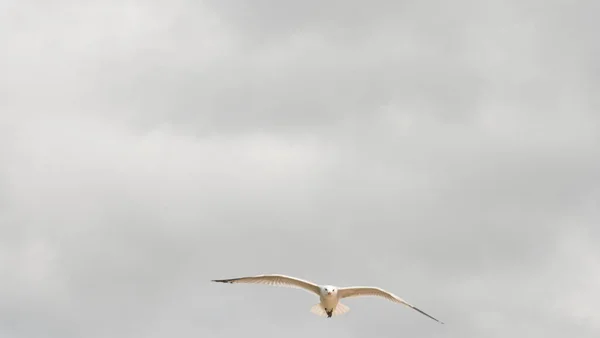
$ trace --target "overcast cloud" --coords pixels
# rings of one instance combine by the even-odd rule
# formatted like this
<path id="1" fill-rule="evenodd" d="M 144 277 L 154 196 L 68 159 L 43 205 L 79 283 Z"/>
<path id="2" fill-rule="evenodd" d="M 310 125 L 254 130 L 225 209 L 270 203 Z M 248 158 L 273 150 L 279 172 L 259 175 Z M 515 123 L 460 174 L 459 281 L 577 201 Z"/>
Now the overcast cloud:
<path id="1" fill-rule="evenodd" d="M 225 337 L 360 337 L 531 338 L 598 337 L 600 333 L 600 207 L 600 30 L 598 1 L 537 0 L 475 1 L 294 1 L 134 1 L 0 0 L 0 283 L 0 338 Z M 346 300 L 350 313 L 327 321 L 308 312 L 318 299 L 302 291 L 251 285 L 220 285 L 210 279 L 278 272 L 332 285 L 376 285 L 394 292 L 447 324 L 442 325 L 397 304 L 370 298 Z"/>

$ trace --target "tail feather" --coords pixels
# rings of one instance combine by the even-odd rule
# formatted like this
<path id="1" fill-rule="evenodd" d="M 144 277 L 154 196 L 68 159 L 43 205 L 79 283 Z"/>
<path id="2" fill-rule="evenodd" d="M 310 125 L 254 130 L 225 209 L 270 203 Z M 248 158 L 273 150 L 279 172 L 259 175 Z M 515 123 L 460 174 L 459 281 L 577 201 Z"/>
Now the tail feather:
<path id="1" fill-rule="evenodd" d="M 318 303 L 311 307 L 310 313 L 311 312 L 319 316 L 326 317 L 327 317 L 327 314 L 323 307 L 320 303 Z"/>
<path id="2" fill-rule="evenodd" d="M 311 312 L 319 316 L 326 317 L 328 317 L 326 312 L 324 309 L 322 304 L 318 303 L 311 307 L 310 313 Z M 338 303 L 332 314 L 334 316 L 341 315 L 346 313 L 350 311 L 349 307 L 341 303 Z"/>
<path id="3" fill-rule="evenodd" d="M 350 308 L 344 304 L 340 303 L 339 302 L 334 310 L 333 315 L 341 315 L 346 313 L 350 311 Z"/>

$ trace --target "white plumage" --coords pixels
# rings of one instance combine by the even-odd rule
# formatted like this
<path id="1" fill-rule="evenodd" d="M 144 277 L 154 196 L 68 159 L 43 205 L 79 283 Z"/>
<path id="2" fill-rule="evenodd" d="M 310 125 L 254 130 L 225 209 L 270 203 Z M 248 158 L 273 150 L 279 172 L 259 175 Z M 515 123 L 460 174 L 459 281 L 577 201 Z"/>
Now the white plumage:
<path id="1" fill-rule="evenodd" d="M 405 305 L 436 321 L 443 324 L 442 322 L 395 295 L 381 288 L 364 286 L 346 287 L 340 288 L 329 285 L 320 285 L 301 279 L 289 276 L 277 274 L 268 274 L 266 275 L 260 275 L 228 279 L 212 280 L 214 282 L 235 284 L 236 283 L 261 284 L 286 287 L 299 288 L 315 294 L 320 297 L 320 302 L 311 308 L 311 312 L 318 315 L 330 317 L 346 313 L 350 310 L 349 307 L 341 303 L 340 300 L 345 298 L 365 296 L 375 296 L 382 297 L 388 300 Z"/>

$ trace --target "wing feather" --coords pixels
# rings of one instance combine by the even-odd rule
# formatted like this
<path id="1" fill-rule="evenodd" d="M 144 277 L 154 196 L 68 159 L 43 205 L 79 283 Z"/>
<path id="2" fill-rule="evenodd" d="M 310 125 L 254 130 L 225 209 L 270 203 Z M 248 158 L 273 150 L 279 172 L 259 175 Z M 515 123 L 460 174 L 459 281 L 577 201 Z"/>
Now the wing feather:
<path id="1" fill-rule="evenodd" d="M 366 296 L 375 296 L 382 297 L 393 302 L 399 303 L 409 307 L 434 320 L 444 325 L 444 323 L 426 313 L 392 293 L 377 287 L 365 287 L 362 286 L 358 287 L 350 287 L 342 288 L 338 289 L 338 294 L 340 298 L 344 298 Z"/>
<path id="2" fill-rule="evenodd" d="M 295 288 L 300 288 L 316 294 L 320 296 L 320 287 L 312 282 L 289 276 L 278 274 L 267 274 L 263 275 L 260 275 L 227 279 L 212 280 L 212 282 L 227 283 L 233 284 L 238 283 L 255 284 L 259 284 Z"/>

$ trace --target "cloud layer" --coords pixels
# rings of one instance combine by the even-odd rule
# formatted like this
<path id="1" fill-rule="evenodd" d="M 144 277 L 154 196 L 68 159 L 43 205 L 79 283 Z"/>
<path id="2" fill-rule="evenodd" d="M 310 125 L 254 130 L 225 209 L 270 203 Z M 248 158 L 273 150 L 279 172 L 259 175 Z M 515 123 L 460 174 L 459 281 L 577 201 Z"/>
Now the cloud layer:
<path id="1" fill-rule="evenodd" d="M 305 1 L 195 2 L 179 1 L 74 2 L 6 1 L 0 4 L 0 37 L 7 47 L 0 59 L 0 227 L 0 337 L 236 337 L 241 334 L 301 337 L 312 335 L 455 337 L 596 337 L 600 331 L 597 302 L 600 277 L 599 229 L 600 165 L 599 67 L 600 45 L 595 38 L 597 5 L 594 1 L 374 2 Z M 318 300 L 298 291 L 252 286 L 210 284 L 211 279 L 263 273 L 283 273 L 331 285 L 372 284 L 388 289 L 447 323 L 443 327 L 415 312 L 376 298 L 346 301 L 352 312 L 334 320 L 323 320 L 308 311 Z"/>

